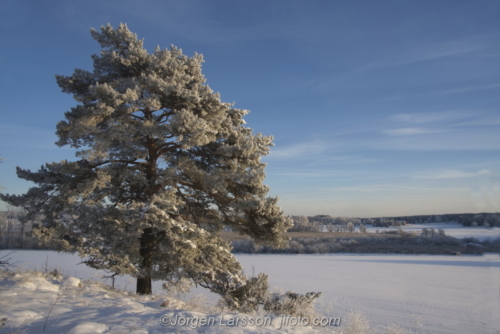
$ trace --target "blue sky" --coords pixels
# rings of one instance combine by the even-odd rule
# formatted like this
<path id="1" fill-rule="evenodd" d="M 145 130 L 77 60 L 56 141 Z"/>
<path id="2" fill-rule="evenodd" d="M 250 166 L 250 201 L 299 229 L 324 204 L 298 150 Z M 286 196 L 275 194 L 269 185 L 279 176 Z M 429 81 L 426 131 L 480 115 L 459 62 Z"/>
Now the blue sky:
<path id="1" fill-rule="evenodd" d="M 0 181 L 7 193 L 24 193 L 31 184 L 16 178 L 15 166 L 37 170 L 43 163 L 74 158 L 74 149 L 56 147 L 55 125 L 76 102 L 56 85 L 55 74 L 70 75 L 75 68 L 92 69 L 90 55 L 99 52 L 99 46 L 90 36 L 89 29 L 110 23 L 116 28 L 121 21 L 145 41 L 145 47 L 151 51 L 158 45 L 164 49 L 174 43 L 190 56 L 196 51 L 204 55 L 203 71 L 211 88 L 221 93 L 222 100 L 251 111 L 245 118 L 249 127 L 266 135 L 274 135 L 276 145 L 264 160 L 268 162 L 266 183 L 271 187 L 271 194 L 280 196 L 280 206 L 289 214 L 367 217 L 402 215 L 500 211 L 500 2 L 496 1 L 264 1 L 223 1 L 201 0 L 177 1 L 152 0 L 140 1 L 0 1 L 0 154 L 6 159 L 0 167 Z"/>

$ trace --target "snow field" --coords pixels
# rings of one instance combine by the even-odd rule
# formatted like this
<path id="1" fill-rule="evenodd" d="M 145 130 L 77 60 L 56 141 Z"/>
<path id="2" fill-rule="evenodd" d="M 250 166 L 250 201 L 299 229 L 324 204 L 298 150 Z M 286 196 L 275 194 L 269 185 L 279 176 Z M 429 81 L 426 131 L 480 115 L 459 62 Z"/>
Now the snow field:
<path id="1" fill-rule="evenodd" d="M 270 286 L 302 293 L 321 290 L 322 294 L 317 304 L 317 310 L 326 317 L 341 317 L 341 326 L 325 329 L 292 326 L 279 330 L 273 327 L 243 326 L 231 328 L 231 332 L 258 333 L 348 332 L 348 317 L 353 312 L 359 312 L 370 322 L 372 330 L 368 333 L 388 333 L 388 326 L 398 326 L 408 333 L 497 333 L 500 329 L 500 254 L 486 254 L 482 256 L 334 254 L 317 255 L 248 255 L 238 254 L 237 258 L 242 264 L 247 275 L 268 273 Z M 218 317 L 217 311 L 209 310 L 204 313 L 192 311 L 196 302 L 189 304 L 189 300 L 171 302 L 168 312 L 159 307 L 165 300 L 165 296 L 137 296 L 124 292 L 112 291 L 104 286 L 87 283 L 88 278 L 98 279 L 104 274 L 82 265 L 76 265 L 79 261 L 78 256 L 45 251 L 18 251 L 10 255 L 11 261 L 19 266 L 58 271 L 78 278 L 60 278 L 48 280 L 41 276 L 34 275 L 26 277 L 22 274 L 4 279 L 0 285 L 0 319 L 7 316 L 10 329 L 25 326 L 31 334 L 40 332 L 48 312 L 58 297 L 49 319 L 46 333 L 84 333 L 162 333 L 176 331 L 180 333 L 196 331 L 206 333 L 229 331 L 229 327 L 202 326 L 194 329 L 189 326 L 176 326 L 164 327 L 159 323 L 161 315 L 192 317 Z M 117 278 L 116 286 L 123 290 L 134 291 L 134 281 L 128 277 Z M 207 295 L 212 305 L 216 305 L 217 296 L 199 289 Z M 154 282 L 153 288 L 155 293 L 161 293 L 161 282 Z M 29 325 L 20 326 L 27 320 L 32 319 Z"/>
<path id="2" fill-rule="evenodd" d="M 124 333 L 151 334 L 172 332 L 179 333 L 260 333 L 264 332 L 275 333 L 313 333 L 318 332 L 310 327 L 293 328 L 289 325 L 280 329 L 280 317 L 275 317 L 269 322 L 251 326 L 247 323 L 243 326 L 231 326 L 231 319 L 250 319 L 249 315 L 234 313 L 218 313 L 208 314 L 186 309 L 161 308 L 166 296 L 139 296 L 112 290 L 102 284 L 80 280 L 73 277 L 66 277 L 31 271 L 14 272 L 0 271 L 0 319 L 5 319 L 0 327 L 0 333 L 60 333 L 77 334 L 100 333 Z M 220 322 L 203 323 L 202 319 L 213 319 Z M 171 319 L 173 323 L 169 323 L 166 319 Z"/>
<path id="3" fill-rule="evenodd" d="M 271 286 L 278 286 L 298 292 L 323 291 L 319 300 L 328 304 L 331 309 L 323 313 L 327 316 L 340 316 L 343 320 L 353 311 L 362 313 L 377 331 L 382 332 L 387 325 L 395 324 L 413 333 L 417 329 L 422 333 L 496 333 L 500 328 L 500 254 L 486 254 L 482 256 L 406 255 L 336 254 L 313 255 L 241 255 L 237 256 L 247 272 L 267 272 Z"/>

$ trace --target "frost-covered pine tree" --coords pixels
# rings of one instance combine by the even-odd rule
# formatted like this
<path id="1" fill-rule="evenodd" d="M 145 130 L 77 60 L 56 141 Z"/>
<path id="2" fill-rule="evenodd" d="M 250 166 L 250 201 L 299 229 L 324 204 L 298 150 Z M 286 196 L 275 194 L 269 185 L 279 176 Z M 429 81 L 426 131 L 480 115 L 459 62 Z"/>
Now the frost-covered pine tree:
<path id="1" fill-rule="evenodd" d="M 166 50 L 156 49 L 151 55 L 143 47 L 143 42 L 122 23 L 117 30 L 109 25 L 101 28 L 101 32 L 91 29 L 91 35 L 102 47 L 101 55 L 92 55 L 94 71 L 78 69 L 70 76 L 55 76 L 64 93 L 72 94 L 78 103 L 57 126 L 58 146 L 69 145 L 77 149 L 77 160 L 47 163 L 36 172 L 18 168 L 17 175 L 38 185 L 23 195 L 1 195 L 2 199 L 11 204 L 26 208 L 31 215 L 42 215 L 42 223 L 33 229 L 36 235 L 61 251 L 78 252 L 90 266 L 121 275 L 128 274 L 137 277 L 137 293 L 150 294 L 152 280 L 175 281 L 184 277 L 223 295 L 246 285 L 240 265 L 230 252 L 230 245 L 219 238 L 218 232 L 225 226 L 252 237 L 256 241 L 277 247 L 284 246 L 286 239 L 285 231 L 293 225 L 277 205 L 277 198 L 265 197 L 269 189 L 263 184 L 265 164 L 260 159 L 269 152 L 273 137 L 252 133 L 242 118 L 248 111 L 233 108 L 209 88 L 201 72 L 202 56 L 186 57 L 176 46 Z"/>

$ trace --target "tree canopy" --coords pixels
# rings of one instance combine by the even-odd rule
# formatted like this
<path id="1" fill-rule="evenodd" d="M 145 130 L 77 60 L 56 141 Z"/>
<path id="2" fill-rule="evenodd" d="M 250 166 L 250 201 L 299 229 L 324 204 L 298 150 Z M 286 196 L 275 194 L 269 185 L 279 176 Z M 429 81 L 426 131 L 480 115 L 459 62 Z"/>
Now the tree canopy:
<path id="1" fill-rule="evenodd" d="M 198 54 L 188 58 L 175 46 L 162 50 L 158 47 L 151 54 L 144 49 L 143 42 L 122 23 L 116 30 L 109 25 L 101 27 L 101 31 L 91 30 L 92 37 L 103 47 L 100 55 L 92 55 L 94 70 L 76 69 L 71 76 L 55 76 L 64 93 L 72 94 L 78 104 L 65 114 L 66 120 L 57 123 L 58 146 L 69 145 L 77 149 L 76 160 L 47 163 L 35 172 L 17 167 L 17 173 L 20 178 L 34 182 L 36 186 L 23 195 L 1 195 L 2 199 L 14 205 L 25 207 L 31 216 L 42 215 L 42 221 L 32 232 L 61 251 L 78 252 L 90 266 L 121 275 L 128 274 L 138 278 L 137 293 L 151 293 L 151 280 L 177 280 L 185 277 L 222 295 L 246 284 L 240 265 L 230 252 L 230 246 L 219 237 L 218 233 L 225 225 L 256 240 L 275 247 L 282 247 L 287 239 L 285 232 L 292 224 L 277 205 L 277 198 L 267 197 L 269 188 L 263 184 L 265 165 L 260 158 L 268 154 L 273 137 L 253 133 L 242 118 L 249 111 L 233 108 L 232 104 L 221 102 L 220 95 L 211 90 L 201 72 L 202 56 Z"/>

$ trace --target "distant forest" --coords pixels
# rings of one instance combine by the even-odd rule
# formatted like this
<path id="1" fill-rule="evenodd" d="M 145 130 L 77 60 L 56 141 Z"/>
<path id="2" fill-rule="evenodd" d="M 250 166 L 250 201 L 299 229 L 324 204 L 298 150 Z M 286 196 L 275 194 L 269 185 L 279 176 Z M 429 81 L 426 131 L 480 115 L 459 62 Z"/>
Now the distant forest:
<path id="1" fill-rule="evenodd" d="M 408 224 L 422 224 L 436 222 L 457 222 L 465 226 L 471 226 L 496 227 L 500 226 L 500 213 L 463 213 L 459 214 L 425 215 L 387 217 L 365 218 L 339 217 L 333 217 L 329 215 L 301 216 L 292 216 L 295 225 L 288 231 L 339 231 L 348 230 L 348 224 L 351 223 L 355 226 L 360 226 L 371 225 L 377 227 L 393 227 L 404 226 Z"/>
<path id="2" fill-rule="evenodd" d="M 408 224 L 422 224 L 434 222 L 457 222 L 465 226 L 470 226 L 495 227 L 500 226 L 500 213 L 466 213 L 462 214 L 426 215 L 389 217 L 363 218 L 334 217 L 327 215 L 305 216 L 291 216 L 294 222 L 294 226 L 288 232 L 354 232 L 354 230 L 361 232 L 366 232 L 365 225 L 371 225 L 377 227 L 395 227 L 404 226 Z M 45 245 L 31 235 L 32 226 L 40 223 L 40 218 L 35 221 L 26 221 L 23 219 L 26 213 L 22 210 L 18 210 L 10 207 L 8 211 L 0 211 L 0 249 L 46 249 Z"/>

